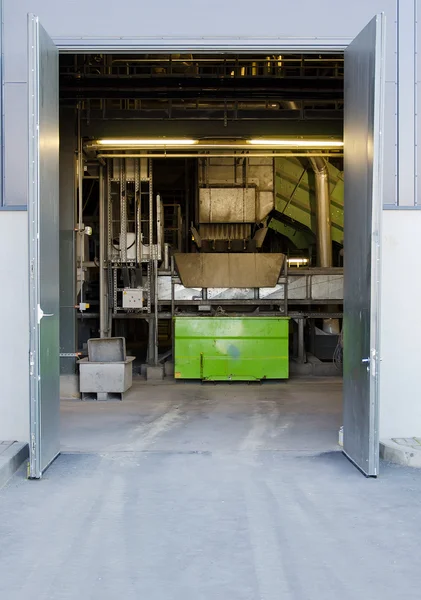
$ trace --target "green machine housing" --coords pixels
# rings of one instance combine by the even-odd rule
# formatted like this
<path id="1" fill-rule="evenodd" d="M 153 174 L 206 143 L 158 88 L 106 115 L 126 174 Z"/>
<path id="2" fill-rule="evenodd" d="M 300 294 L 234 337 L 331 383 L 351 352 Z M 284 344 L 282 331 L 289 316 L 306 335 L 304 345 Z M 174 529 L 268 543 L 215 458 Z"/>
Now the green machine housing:
<path id="1" fill-rule="evenodd" d="M 280 317 L 213 316 L 215 317 L 174 317 L 174 331 L 175 377 L 179 379 L 199 379 L 213 381 L 251 381 L 267 379 L 287 379 L 289 374 L 288 348 L 289 344 L 289 317 Z"/>

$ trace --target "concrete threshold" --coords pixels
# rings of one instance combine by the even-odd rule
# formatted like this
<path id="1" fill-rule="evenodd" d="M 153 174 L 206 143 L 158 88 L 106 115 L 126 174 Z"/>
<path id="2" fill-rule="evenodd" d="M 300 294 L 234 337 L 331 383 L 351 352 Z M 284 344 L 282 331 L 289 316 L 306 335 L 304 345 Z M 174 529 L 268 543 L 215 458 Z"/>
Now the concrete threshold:
<path id="1" fill-rule="evenodd" d="M 5 485 L 10 478 L 28 457 L 29 455 L 29 447 L 27 443 L 18 442 L 14 441 L 12 442 L 0 442 L 0 488 Z"/>
<path id="2" fill-rule="evenodd" d="M 417 468 L 421 468 L 421 438 L 413 437 L 415 438 L 396 438 L 380 441 L 380 455 L 383 460 L 403 466 Z"/>

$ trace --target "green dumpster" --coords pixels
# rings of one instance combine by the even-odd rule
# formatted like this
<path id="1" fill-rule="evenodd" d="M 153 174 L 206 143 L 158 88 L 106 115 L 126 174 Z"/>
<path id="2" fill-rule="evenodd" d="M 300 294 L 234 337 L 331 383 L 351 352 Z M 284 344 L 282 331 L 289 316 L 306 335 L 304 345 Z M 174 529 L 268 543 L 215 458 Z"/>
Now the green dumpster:
<path id="1" fill-rule="evenodd" d="M 214 317 L 175 317 L 175 334 L 174 345 L 175 363 L 174 370 L 176 379 L 198 379 L 214 381 L 248 381 L 268 379 L 287 379 L 289 374 L 288 344 L 289 328 L 289 319 L 285 317 L 271 317 L 218 316 Z"/>

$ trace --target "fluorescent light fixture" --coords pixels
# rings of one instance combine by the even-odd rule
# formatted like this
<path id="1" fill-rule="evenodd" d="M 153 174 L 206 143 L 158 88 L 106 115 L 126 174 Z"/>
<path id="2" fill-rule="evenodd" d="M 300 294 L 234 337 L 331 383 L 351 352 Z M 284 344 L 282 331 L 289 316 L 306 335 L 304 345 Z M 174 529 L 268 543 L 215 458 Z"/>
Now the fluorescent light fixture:
<path id="1" fill-rule="evenodd" d="M 300 139 L 296 140 L 292 139 L 252 139 L 247 141 L 248 144 L 259 146 L 294 147 L 319 148 L 328 148 L 343 147 L 343 141 L 335 140 L 324 140 Z"/>
<path id="2" fill-rule="evenodd" d="M 308 258 L 304 258 L 298 257 L 296 258 L 288 258 L 287 260 L 288 264 L 304 265 L 309 263 L 309 259 Z"/>
<path id="3" fill-rule="evenodd" d="M 193 145 L 197 143 L 197 140 L 189 139 L 165 139 L 162 138 L 158 139 L 102 139 L 97 141 L 98 144 L 106 146 L 129 146 L 131 147 L 136 146 L 140 147 L 149 146 L 176 146 Z"/>

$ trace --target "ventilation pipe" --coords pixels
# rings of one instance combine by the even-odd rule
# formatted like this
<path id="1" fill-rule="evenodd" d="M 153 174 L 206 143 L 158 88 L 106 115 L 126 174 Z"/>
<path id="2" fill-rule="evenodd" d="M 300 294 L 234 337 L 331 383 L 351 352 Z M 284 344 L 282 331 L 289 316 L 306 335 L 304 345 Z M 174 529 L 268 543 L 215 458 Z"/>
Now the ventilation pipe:
<path id="1" fill-rule="evenodd" d="M 309 159 L 315 175 L 315 188 L 316 204 L 317 226 L 317 239 L 318 261 L 320 267 L 332 267 L 332 249 L 331 228 L 330 205 L 329 184 L 327 162 L 323 157 L 313 157 Z M 323 319 L 323 331 L 328 334 L 334 334 L 339 335 L 340 331 L 339 323 L 339 319 Z"/>
<path id="2" fill-rule="evenodd" d="M 329 185 L 327 162 L 323 157 L 311 157 L 309 160 L 315 175 L 316 217 L 317 215 L 317 254 L 318 262 L 320 267 L 332 267 L 332 251 L 331 228 L 330 206 Z"/>

